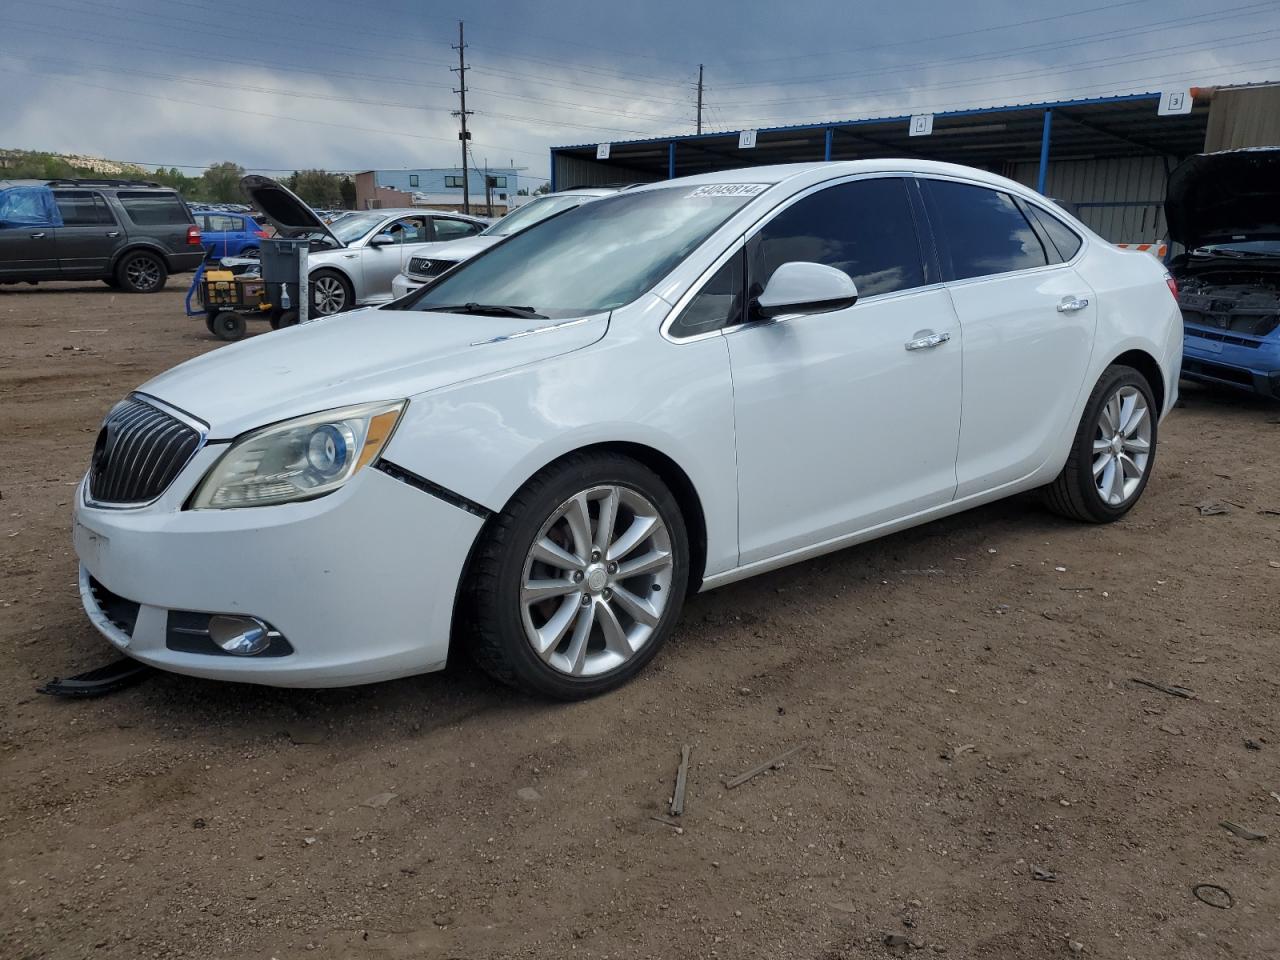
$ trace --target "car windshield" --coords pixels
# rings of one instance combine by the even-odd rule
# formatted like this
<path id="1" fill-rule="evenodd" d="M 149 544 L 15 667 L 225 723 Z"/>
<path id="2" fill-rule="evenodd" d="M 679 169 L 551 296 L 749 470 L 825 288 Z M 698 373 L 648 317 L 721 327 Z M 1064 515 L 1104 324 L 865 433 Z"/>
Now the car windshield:
<path id="1" fill-rule="evenodd" d="M 334 221 L 330 226 L 330 230 L 342 243 L 347 244 L 363 236 L 381 222 L 384 217 L 380 214 L 365 214 L 359 215 L 353 214 Z"/>
<path id="2" fill-rule="evenodd" d="M 768 187 L 763 184 L 714 184 L 697 187 L 685 185 L 617 194 L 587 203 L 528 229 L 455 268 L 416 299 L 406 302 L 401 309 L 432 310 L 467 307 L 466 313 L 499 312 L 482 307 L 521 308 L 545 317 L 561 319 L 612 310 L 633 301 L 667 274 L 735 212 Z"/>
<path id="3" fill-rule="evenodd" d="M 1257 256 L 1268 257 L 1280 257 L 1280 241 L 1272 240 L 1256 240 L 1252 241 L 1229 241 L 1210 244 L 1197 248 L 1193 252 L 1193 256 L 1216 256 L 1221 255 L 1241 257 Z"/>
<path id="4" fill-rule="evenodd" d="M 533 200 L 503 217 L 484 231 L 484 235 L 504 237 L 512 235 L 556 214 L 580 205 L 586 200 L 592 198 L 582 195 L 565 195 L 563 196 L 550 196 Z"/>

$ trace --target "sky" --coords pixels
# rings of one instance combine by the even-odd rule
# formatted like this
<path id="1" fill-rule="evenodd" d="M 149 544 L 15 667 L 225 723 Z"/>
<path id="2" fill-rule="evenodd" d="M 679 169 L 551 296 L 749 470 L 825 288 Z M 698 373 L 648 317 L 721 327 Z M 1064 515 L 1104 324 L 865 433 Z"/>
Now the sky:
<path id="1" fill-rule="evenodd" d="M 460 162 L 456 109 L 458 20 L 465 22 L 472 157 L 480 165 L 524 167 L 532 178 L 548 176 L 548 147 L 694 132 L 698 65 L 704 64 L 703 130 L 734 130 L 831 119 L 886 116 L 1222 83 L 1280 80 L 1280 0 L 1061 0 L 1051 3 L 1016 0 L 897 0 L 884 4 L 825 0 L 629 0 L 496 0 L 444 3 L 427 0 L 214 0 L 0 0 L 0 147 L 37 149 L 182 168 L 188 174 L 225 159 L 259 172 L 455 166 Z"/>

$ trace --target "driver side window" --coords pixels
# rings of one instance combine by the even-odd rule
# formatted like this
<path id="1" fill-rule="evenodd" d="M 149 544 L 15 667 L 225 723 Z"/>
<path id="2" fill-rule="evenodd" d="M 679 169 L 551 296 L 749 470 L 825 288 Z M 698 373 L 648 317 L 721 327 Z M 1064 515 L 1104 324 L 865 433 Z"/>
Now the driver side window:
<path id="1" fill-rule="evenodd" d="M 419 217 L 409 217 L 396 221 L 383 231 L 391 236 L 396 243 L 417 243 L 428 241 L 425 218 Z"/>
<path id="2" fill-rule="evenodd" d="M 815 262 L 836 268 L 848 274 L 858 287 L 859 299 L 925 285 L 925 268 L 905 181 L 899 177 L 866 179 L 838 184 L 803 197 L 772 219 L 747 243 L 751 298 L 758 297 L 779 265 L 790 261 Z"/>

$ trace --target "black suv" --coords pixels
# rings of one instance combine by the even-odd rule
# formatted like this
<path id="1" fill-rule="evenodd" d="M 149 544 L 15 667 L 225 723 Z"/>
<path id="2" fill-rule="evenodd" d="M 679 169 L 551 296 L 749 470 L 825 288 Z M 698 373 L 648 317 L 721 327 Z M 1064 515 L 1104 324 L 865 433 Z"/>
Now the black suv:
<path id="1" fill-rule="evenodd" d="M 0 221 L 0 283 L 100 279 L 112 287 L 140 294 L 162 290 L 168 274 L 196 269 L 204 256 L 200 233 L 185 202 L 177 192 L 153 182 L 109 179 L 70 179 L 62 180 L 0 180 L 0 191 L 16 187 L 48 187 L 62 220 L 62 226 L 22 226 Z"/>

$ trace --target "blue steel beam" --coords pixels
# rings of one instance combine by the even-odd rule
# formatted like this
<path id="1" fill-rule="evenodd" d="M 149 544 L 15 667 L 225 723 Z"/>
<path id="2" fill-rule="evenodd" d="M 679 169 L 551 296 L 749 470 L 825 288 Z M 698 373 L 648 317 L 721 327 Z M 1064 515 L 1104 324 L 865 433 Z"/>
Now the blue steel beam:
<path id="1" fill-rule="evenodd" d="M 825 131 L 825 137 L 824 160 L 829 162 L 832 158 L 832 151 L 834 131 L 833 127 L 827 127 Z"/>
<path id="2" fill-rule="evenodd" d="M 672 140 L 668 145 L 668 179 L 675 179 L 676 150 L 676 143 Z"/>
<path id="3" fill-rule="evenodd" d="M 1045 193 L 1050 151 L 1053 110 L 1051 107 L 1044 110 L 1039 166 L 1037 178 L 1037 190 L 1041 195 Z"/>

